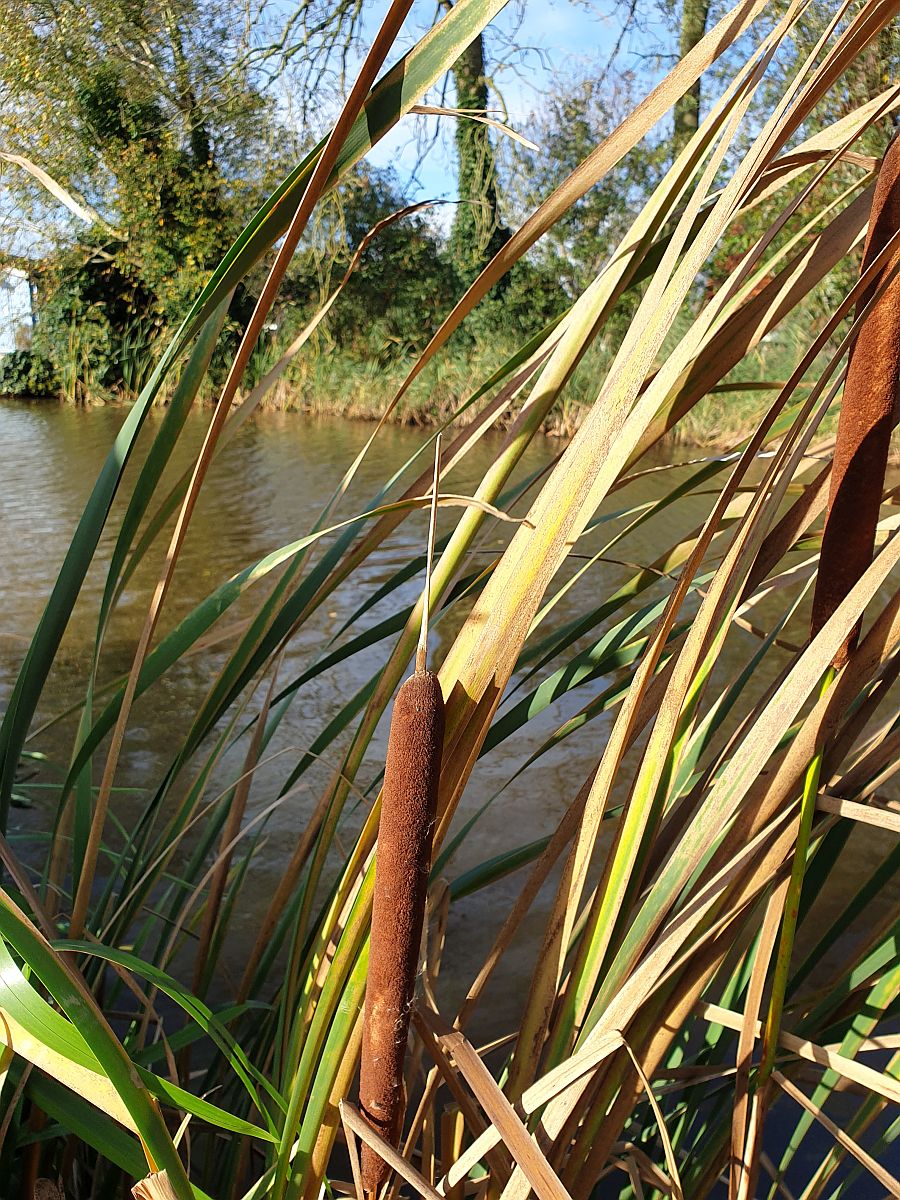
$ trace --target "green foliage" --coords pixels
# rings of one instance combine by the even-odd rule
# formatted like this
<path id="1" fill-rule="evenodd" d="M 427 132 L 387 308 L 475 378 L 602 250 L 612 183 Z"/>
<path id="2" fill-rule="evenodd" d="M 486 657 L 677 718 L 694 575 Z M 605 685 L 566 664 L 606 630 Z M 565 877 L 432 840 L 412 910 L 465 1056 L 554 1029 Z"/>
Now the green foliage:
<path id="1" fill-rule="evenodd" d="M 792 140 L 796 143 L 813 135 L 896 84 L 900 70 L 900 29 L 894 20 L 864 48 L 797 131 Z M 758 129 L 770 110 L 771 103 L 813 51 L 835 16 L 834 6 L 825 0 L 815 0 L 800 13 L 793 27 L 789 47 L 775 57 L 770 73 L 750 114 L 749 129 Z M 779 210 L 780 199 L 776 196 L 741 215 L 724 236 L 705 273 L 711 289 L 719 286 L 727 279 L 748 239 L 756 238 L 771 225 Z M 844 162 L 830 170 L 774 239 L 776 247 L 785 243 L 799 227 L 834 203 L 862 174 L 859 166 Z M 849 255 L 810 298 L 802 322 L 820 329 L 854 282 L 860 261 L 857 255 Z M 869 125 L 854 142 L 853 151 L 881 159 L 891 135 L 887 122 L 877 121 Z M 783 16 L 787 6 L 784 0 L 768 4 L 762 20 L 770 26 Z M 822 163 L 816 161 L 803 180 L 808 183 Z M 846 17 L 838 27 L 846 26 Z"/>
<path id="2" fill-rule="evenodd" d="M 529 131 L 539 150 L 532 153 L 515 144 L 505 150 L 504 174 L 509 180 L 510 198 L 517 221 L 522 218 L 563 182 L 601 140 L 610 134 L 633 106 L 635 98 L 635 79 L 623 72 L 614 80 L 598 81 L 590 76 L 564 79 L 529 121 Z M 669 151 L 666 141 L 656 138 L 639 144 L 615 167 L 603 187 L 592 188 L 566 210 L 537 247 L 548 276 L 555 276 L 568 296 L 577 296 L 600 271 L 662 173 Z"/>
<path id="3" fill-rule="evenodd" d="M 441 236 L 431 211 L 413 212 L 385 225 L 369 243 L 321 329 L 318 346 L 333 364 L 339 356 L 352 368 L 353 364 L 387 367 L 423 350 L 436 326 L 465 288 L 452 240 Z M 325 203 L 314 231 L 292 262 L 279 308 L 282 325 L 277 342 L 286 347 L 296 331 L 308 321 L 346 270 L 359 246 L 374 227 L 408 206 L 393 172 L 369 167 L 354 173 Z M 479 351 L 495 343 L 509 352 L 556 317 L 568 301 L 544 263 L 522 261 L 477 310 L 455 342 L 458 360 L 472 359 L 472 374 L 480 370 Z M 386 390 L 380 386 L 372 396 L 373 410 L 387 402 Z M 274 356 L 262 349 L 261 356 L 268 360 Z"/>
<path id="4" fill-rule="evenodd" d="M 48 359 L 35 350 L 18 350 L 0 356 L 0 395 L 26 398 L 31 397 L 49 397 L 59 392 L 59 381 L 52 364 Z"/>
<path id="5" fill-rule="evenodd" d="M 201 125 L 193 127 L 184 142 L 167 125 L 163 108 L 156 97 L 135 95 L 118 65 L 108 61 L 101 64 L 77 91 L 78 116 L 92 147 L 116 165 L 116 207 L 128 237 L 108 247 L 114 256 L 116 272 L 124 280 L 123 301 L 130 281 L 142 291 L 141 313 L 173 321 L 196 290 L 199 278 L 220 259 L 238 231 L 240 215 L 227 200 L 224 181 L 214 161 L 208 133 Z"/>
<path id="6" fill-rule="evenodd" d="M 458 163 L 458 183 L 459 203 L 452 226 L 451 251 L 459 274 L 466 284 L 470 283 L 510 236 L 510 231 L 502 224 L 498 196 L 497 164 L 488 125 L 465 116 L 457 120 L 455 138 Z M 457 109 L 466 114 L 483 115 L 490 107 L 483 38 L 477 38 L 463 51 L 453 68 Z"/>
<path id="7" fill-rule="evenodd" d="M 67 397 L 74 398 L 124 389 L 130 391 L 138 380 L 132 365 L 138 356 L 149 362 L 154 341 L 163 328 L 163 316 L 156 311 L 155 297 L 131 265 L 108 251 L 109 242 L 98 239 L 94 246 L 81 245 L 61 253 L 44 266 L 38 279 L 37 300 L 38 319 L 34 333 L 34 346 L 55 365 Z"/>
<path id="8" fill-rule="evenodd" d="M 369 244 L 323 328 L 324 342 L 362 360 L 382 361 L 423 349 L 436 318 L 452 305 L 460 286 L 453 264 L 427 214 L 419 211 L 387 224 Z M 282 314 L 294 326 L 302 326 L 344 274 L 358 246 L 375 226 L 408 205 L 393 173 L 368 167 L 355 173 L 327 202 L 311 236 L 293 262 L 283 295 Z"/>
<path id="9" fill-rule="evenodd" d="M 182 0 L 159 11 L 122 0 L 100 0 L 91 10 L 30 0 L 21 5 L 3 0 L 4 21 L 14 52 L 0 57 L 0 91 L 7 101 L 0 118 L 5 144 L 33 161 L 97 217 L 92 225 L 60 219 L 69 215 L 22 168 L 10 168 L 5 183 L 24 217 L 49 231 L 41 263 L 37 309 L 41 347 L 64 377 L 67 395 L 138 388 L 152 358 L 152 346 L 161 329 L 172 328 L 286 162 L 284 151 L 270 152 L 272 108 L 242 64 L 244 50 L 225 34 L 230 20 L 225 8 L 209 0 Z"/>

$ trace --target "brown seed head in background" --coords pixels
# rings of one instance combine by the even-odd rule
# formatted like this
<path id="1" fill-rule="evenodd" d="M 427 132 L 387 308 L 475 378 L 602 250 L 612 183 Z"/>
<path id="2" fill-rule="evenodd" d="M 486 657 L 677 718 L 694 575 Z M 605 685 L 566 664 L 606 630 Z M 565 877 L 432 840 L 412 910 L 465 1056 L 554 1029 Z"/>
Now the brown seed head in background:
<path id="1" fill-rule="evenodd" d="M 900 400 L 900 245 L 896 245 L 860 303 L 861 309 L 885 279 L 894 273 L 863 323 L 851 352 L 841 408 L 833 462 L 828 509 L 812 611 L 811 636 L 815 636 L 871 563 L 895 411 Z M 900 228 L 900 139 L 895 138 L 885 155 L 879 172 L 863 259 L 864 271 Z M 836 656 L 835 665 L 841 666 L 857 641 L 858 627 Z"/>

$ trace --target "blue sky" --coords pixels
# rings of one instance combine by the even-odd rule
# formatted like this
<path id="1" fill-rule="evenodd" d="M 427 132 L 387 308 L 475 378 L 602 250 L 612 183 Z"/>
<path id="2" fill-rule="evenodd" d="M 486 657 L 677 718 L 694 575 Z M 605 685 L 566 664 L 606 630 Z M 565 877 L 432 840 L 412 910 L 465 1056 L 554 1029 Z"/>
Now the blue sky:
<path id="1" fill-rule="evenodd" d="M 31 295 L 28 281 L 20 272 L 6 271 L 0 278 L 0 355 L 16 349 L 16 330 L 22 326 L 31 324 Z"/>
<path id="2" fill-rule="evenodd" d="M 487 33 L 487 52 L 495 61 L 489 65 L 507 108 L 511 125 L 527 135 L 530 115 L 541 105 L 542 97 L 561 77 L 601 70 L 621 33 L 623 9 L 612 0 L 530 0 L 523 6 L 511 0 Z M 443 118 L 444 138 L 423 158 L 417 146 L 416 133 L 422 134 L 422 118 L 406 119 L 372 151 L 368 159 L 377 165 L 394 167 L 412 199 L 454 199 L 456 186 L 452 146 L 452 118 Z M 408 26 L 408 32 L 421 34 L 423 23 L 434 10 L 416 5 Z M 635 66 L 635 34 L 624 43 L 619 60 L 623 68 Z M 659 28 L 650 38 L 653 50 L 660 45 L 665 32 Z M 371 20 L 386 7 L 380 3 L 373 7 Z M 403 39 L 404 50 L 412 43 L 412 35 Z M 453 104 L 452 88 L 447 103 Z M 518 47 L 511 55 L 511 43 Z"/>

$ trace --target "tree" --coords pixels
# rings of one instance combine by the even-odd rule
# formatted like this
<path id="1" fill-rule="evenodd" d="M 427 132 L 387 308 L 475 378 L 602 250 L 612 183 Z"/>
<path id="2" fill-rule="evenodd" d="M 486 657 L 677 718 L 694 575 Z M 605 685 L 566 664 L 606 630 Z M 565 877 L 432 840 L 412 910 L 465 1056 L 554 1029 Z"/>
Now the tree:
<path id="1" fill-rule="evenodd" d="M 673 156 L 677 155 L 698 129 L 701 98 L 701 81 L 698 77 L 694 85 L 676 102 L 674 109 Z M 679 55 L 682 59 L 698 44 L 705 34 L 710 6 L 709 0 L 682 0 L 679 39 Z"/>
<path id="2" fill-rule="evenodd" d="M 459 206 L 453 224 L 449 247 L 461 279 L 468 283 L 510 235 L 502 221 L 495 150 L 488 125 L 468 118 L 484 114 L 489 107 L 490 87 L 483 34 L 478 36 L 465 48 L 451 70 L 457 110 L 465 115 L 457 119 L 454 136 L 457 157 Z M 342 85 L 348 61 L 360 41 L 366 7 L 365 0 L 302 0 L 265 56 L 268 61 L 278 57 L 297 84 L 294 88 L 302 114 L 307 114 L 309 101 L 332 75 Z M 453 0 L 440 0 L 439 7 L 446 11 L 453 7 Z"/>
<path id="3" fill-rule="evenodd" d="M 457 121 L 455 136 L 458 165 L 458 184 L 459 204 L 454 218 L 451 235 L 451 251 L 461 277 L 470 283 L 510 236 L 500 217 L 497 178 L 497 164 L 489 129 L 485 123 L 469 119 L 470 115 L 484 114 L 489 106 L 488 80 L 485 72 L 484 35 L 476 38 L 461 55 L 453 69 L 457 108 L 465 115 Z"/>
<path id="4" fill-rule="evenodd" d="M 431 331 L 421 315 L 430 309 L 451 307 L 458 284 L 453 266 L 436 233 L 423 214 L 416 211 L 385 225 L 366 247 L 358 269 L 352 273 L 322 330 L 323 341 L 365 361 L 383 361 L 392 354 L 423 350 Z M 394 172 L 363 165 L 330 197 L 319 222 L 292 262 L 281 295 L 281 319 L 299 327 L 305 324 L 344 273 L 356 251 L 373 228 L 404 209 L 406 202 Z"/>
<path id="5" fill-rule="evenodd" d="M 592 75 L 564 78 L 538 111 L 529 116 L 528 126 L 541 150 L 537 154 L 512 145 L 504 154 L 504 172 L 510 181 L 510 198 L 516 220 L 521 220 L 552 192 L 616 126 L 634 104 L 633 81 L 624 70 L 600 83 Z M 537 251 L 569 297 L 577 296 L 600 271 L 613 247 L 621 240 L 649 189 L 655 184 L 668 149 L 664 142 L 647 140 L 636 148 L 609 173 L 601 186 L 595 187 L 574 203 L 542 239 Z"/>
<path id="6" fill-rule="evenodd" d="M 11 225 L 33 229 L 30 250 L 39 252 L 37 345 L 71 359 L 73 330 L 89 343 L 94 383 L 103 387 L 114 372 L 123 336 L 149 344 L 161 329 L 176 319 L 206 273 L 219 260 L 264 191 L 287 164 L 287 155 L 262 152 L 275 130 L 272 101 L 261 94 L 245 64 L 244 36 L 234 38 L 227 7 L 218 0 L 167 0 L 160 6 L 140 0 L 92 0 L 88 7 L 70 0 L 0 0 L 8 48 L 0 58 L 0 141 L 15 152 L 3 174 L 6 252 L 14 248 Z"/>
<path id="7" fill-rule="evenodd" d="M 240 188 L 247 179 L 247 163 L 259 160 L 247 151 L 265 142 L 271 108 L 242 64 L 244 43 L 229 33 L 230 15 L 221 0 L 169 0 L 160 8 L 143 0 L 92 0 L 88 7 L 71 0 L 0 0 L 7 40 L 0 62 L 1 125 L 4 146 L 38 165 L 77 199 L 83 199 L 107 229 L 119 229 L 132 200 L 122 181 L 134 186 L 134 159 L 144 152 L 163 179 L 158 202 L 165 217 L 170 175 L 206 173 L 198 185 L 207 193 L 212 185 Z M 45 233 L 66 234 L 58 206 L 30 177 L 7 170 L 4 184 L 31 206 L 31 215 Z"/>

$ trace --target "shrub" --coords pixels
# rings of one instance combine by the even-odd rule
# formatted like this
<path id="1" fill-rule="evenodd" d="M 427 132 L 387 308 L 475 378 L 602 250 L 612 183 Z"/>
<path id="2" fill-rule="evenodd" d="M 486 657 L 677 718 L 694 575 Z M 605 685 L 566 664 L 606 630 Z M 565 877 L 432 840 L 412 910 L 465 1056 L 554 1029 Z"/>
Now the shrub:
<path id="1" fill-rule="evenodd" d="M 0 395 L 22 397 L 46 397 L 56 395 L 59 390 L 59 380 L 52 363 L 46 357 L 32 350 L 17 350 L 0 357 Z"/>

